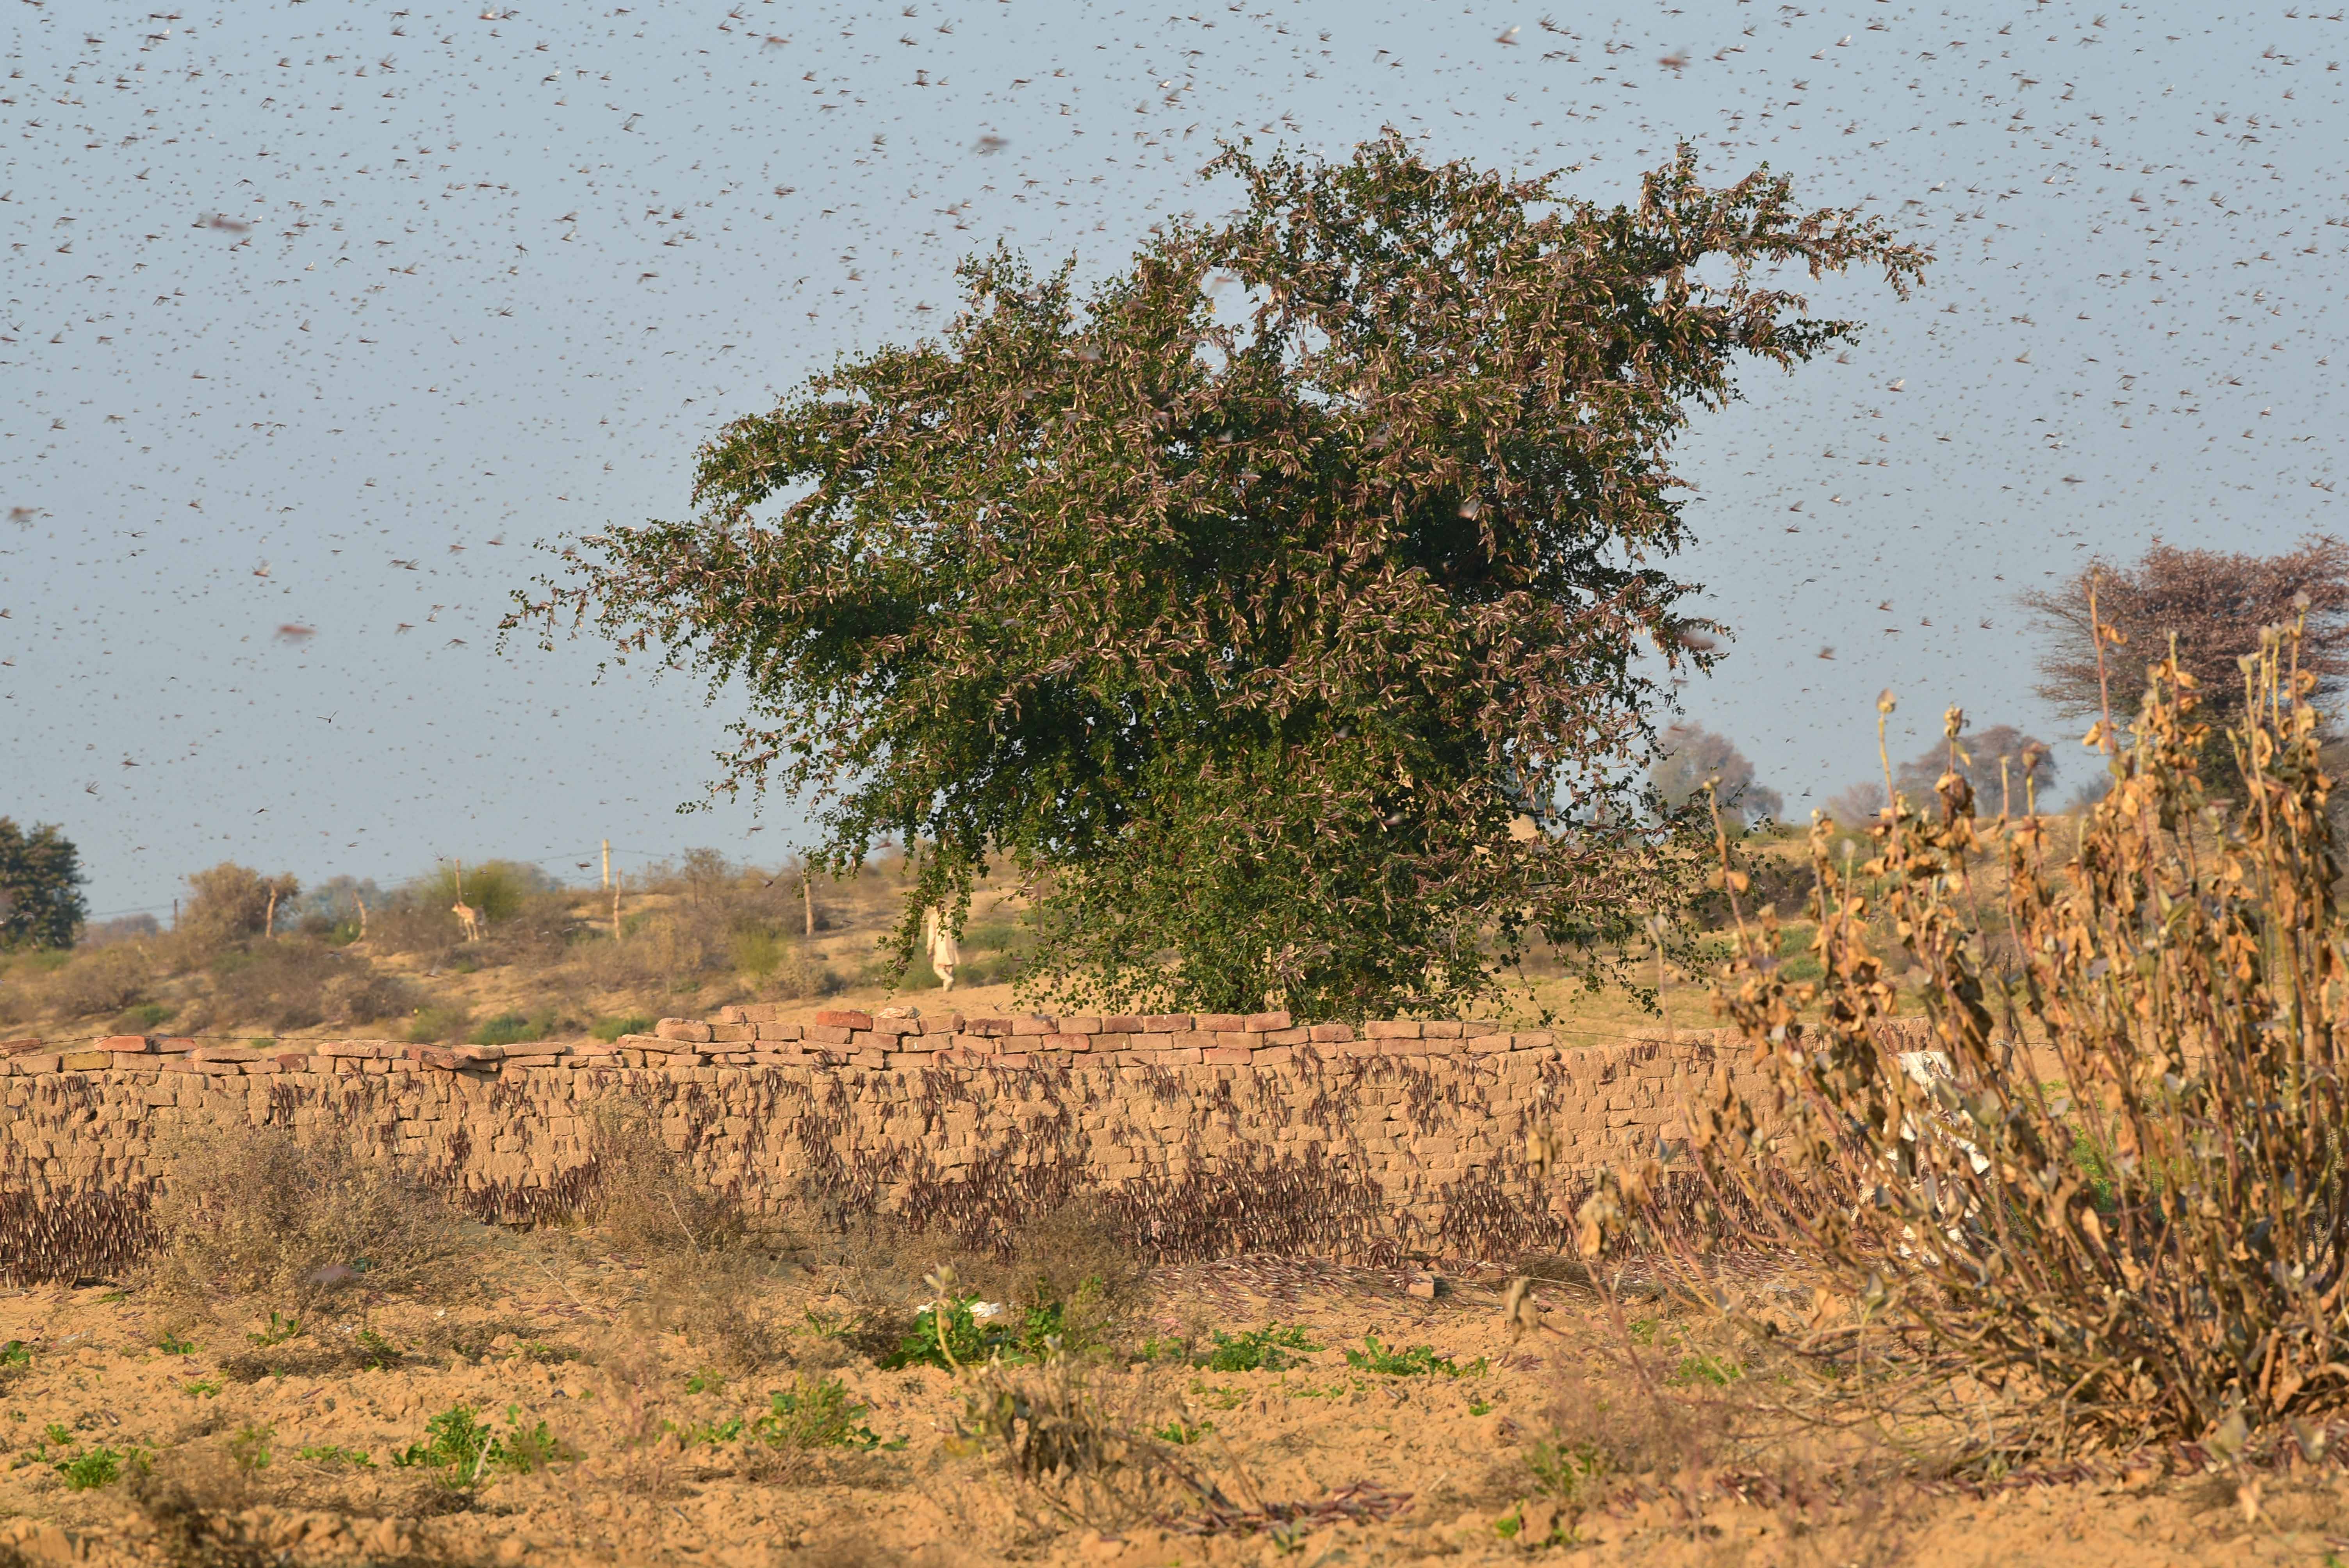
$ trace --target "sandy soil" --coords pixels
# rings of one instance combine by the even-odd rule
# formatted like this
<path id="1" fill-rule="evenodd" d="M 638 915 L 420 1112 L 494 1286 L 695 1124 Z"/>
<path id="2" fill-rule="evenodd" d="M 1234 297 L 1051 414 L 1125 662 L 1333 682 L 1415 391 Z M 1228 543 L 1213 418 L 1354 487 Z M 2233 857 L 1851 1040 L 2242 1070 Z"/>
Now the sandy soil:
<path id="1" fill-rule="evenodd" d="M 608 1255 L 596 1235 L 484 1233 L 469 1289 L 440 1304 L 377 1305 L 364 1318 L 397 1364 L 357 1367 L 360 1315 L 317 1321 L 272 1345 L 267 1311 L 239 1302 L 205 1319 L 137 1290 L 43 1288 L 0 1298 L 0 1338 L 26 1346 L 0 1372 L 0 1563 L 1065 1563 L 1069 1564 L 1501 1563 L 1537 1556 L 1588 1564 L 2000 1564 L 2338 1563 L 2349 1529 L 2349 1490 L 2339 1471 L 2265 1478 L 2251 1510 L 2231 1479 L 2130 1473 L 1975 1495 L 1899 1478 L 1881 1453 L 1826 1434 L 1697 1438 L 1640 1450 L 1649 1404 L 1718 1415 L 1754 1391 L 1707 1375 L 1706 1353 L 1667 1315 L 1616 1323 L 1589 1294 L 1547 1287 L 1550 1331 L 1512 1345 L 1496 1315 L 1498 1277 L 1460 1280 L 1432 1302 L 1405 1294 L 1411 1275 L 1259 1258 L 1159 1272 L 1133 1317 L 1084 1373 L 1104 1424 L 1187 1439 L 1150 1444 L 1217 1489 L 1225 1527 L 1202 1536 L 1197 1497 L 1156 1491 L 1159 1521 L 1109 1506 L 1071 1520 L 959 1432 L 977 1378 L 924 1367 L 888 1370 L 828 1328 L 859 1311 L 843 1280 L 792 1268 L 761 1285 L 779 1320 L 798 1325 L 781 1357 L 756 1370 L 713 1376 L 714 1339 L 664 1330 L 657 1271 Z M 484 1465 L 473 1478 L 393 1463 L 437 1415 L 462 1404 L 505 1434 L 544 1423 L 556 1456 L 526 1473 Z M 768 1410 L 770 1391 L 839 1378 L 877 1447 L 779 1451 L 726 1425 Z M 1190 1364 L 1164 1341 L 1298 1325 L 1318 1347 L 1283 1369 L 1222 1373 Z M 1561 1507 L 1535 1474 L 1548 1440 L 1645 1457 L 1645 1470 L 1599 1476 Z M 1427 1346 L 1461 1373 L 1388 1374 L 1346 1363 L 1371 1334 L 1390 1347 Z M 102 1447 L 124 1457 L 115 1481 L 73 1490 L 71 1467 Z"/>

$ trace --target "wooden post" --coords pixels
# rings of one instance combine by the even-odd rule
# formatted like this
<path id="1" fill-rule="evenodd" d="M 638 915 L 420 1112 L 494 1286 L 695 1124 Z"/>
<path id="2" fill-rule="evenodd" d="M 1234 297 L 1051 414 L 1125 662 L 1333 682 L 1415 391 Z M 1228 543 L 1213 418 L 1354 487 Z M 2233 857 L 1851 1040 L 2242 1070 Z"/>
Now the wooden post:
<path id="1" fill-rule="evenodd" d="M 601 841 L 603 887 L 608 891 L 612 886 L 612 876 L 609 841 L 607 838 Z"/>
<path id="2" fill-rule="evenodd" d="M 813 937 L 816 930 L 812 909 L 811 879 L 803 869 L 802 881 L 804 934 L 809 937 Z"/>
<path id="3" fill-rule="evenodd" d="M 363 941 L 367 939 L 368 913 L 363 896 L 354 891 L 354 899 L 359 913 L 359 939 Z"/>
<path id="4" fill-rule="evenodd" d="M 264 939 L 274 938 L 274 915 L 279 898 L 279 890 L 273 884 L 269 892 L 269 897 L 264 925 Z"/>

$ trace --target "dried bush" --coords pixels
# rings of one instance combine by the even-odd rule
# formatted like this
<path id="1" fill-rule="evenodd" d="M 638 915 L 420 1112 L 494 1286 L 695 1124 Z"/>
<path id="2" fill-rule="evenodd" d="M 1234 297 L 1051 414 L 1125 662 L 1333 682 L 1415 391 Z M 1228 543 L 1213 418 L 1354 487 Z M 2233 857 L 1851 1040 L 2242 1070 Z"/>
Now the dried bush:
<path id="1" fill-rule="evenodd" d="M 195 1298 L 251 1297 L 301 1316 L 359 1308 L 382 1297 L 427 1295 L 452 1287 L 459 1278 L 463 1222 L 440 1197 L 406 1181 L 384 1161 L 360 1161 L 336 1143 L 304 1140 L 285 1129 L 250 1129 L 191 1136 L 163 1157 L 170 1175 L 152 1208 L 160 1243 L 152 1264 L 153 1283 L 167 1295 Z"/>
<path id="2" fill-rule="evenodd" d="M 1905 799 L 1878 820 L 1860 878 L 1879 879 L 1885 913 L 1921 971 L 1936 1053 L 1897 1057 L 1871 1029 L 1896 1000 L 1864 938 L 1868 907 L 1816 832 L 1818 983 L 1787 984 L 1772 913 L 1739 923 L 1743 952 L 1722 1003 L 1753 1047 L 1768 1088 L 1748 1099 L 1723 1075 L 1695 1120 L 1696 1150 L 1717 1199 L 1735 1201 L 1818 1269 L 1849 1311 L 1804 1333 L 1825 1350 L 1870 1332 L 2005 1390 L 2042 1420 L 2000 1440 L 2055 1445 L 2202 1437 L 2230 1453 L 2261 1428 L 2349 1404 L 2349 1176 L 2344 1161 L 2349 1043 L 2339 955 L 2349 932 L 2333 894 L 2336 872 L 2312 672 L 2299 665 L 2299 628 L 2271 629 L 2246 665 L 2242 722 L 2228 733 L 2242 798 L 2213 799 L 2198 776 L 2209 738 L 2196 680 L 2173 659 L 2156 665 L 2129 749 L 2110 755 L 2113 787 L 2079 824 L 2073 863 L 2051 866 L 2054 823 L 2031 816 L 1982 828 L 1954 757 L 1930 820 Z M 2013 944 L 1986 939 L 1972 876 L 1991 849 L 2003 851 Z M 1635 1177 L 1586 1215 L 1603 1223 L 1640 1184 Z M 2107 745 L 2116 727 L 2106 718 L 2088 738 Z"/>
<path id="3" fill-rule="evenodd" d="M 1148 1265 L 1135 1254 L 1115 1216 L 1096 1202 L 1080 1196 L 1016 1227 L 1003 1253 L 958 1259 L 957 1271 L 984 1297 L 1000 1301 L 1019 1313 L 1057 1309 L 1060 1331 L 1071 1350 L 1114 1342 L 1139 1305 L 1148 1279 Z"/>
<path id="4" fill-rule="evenodd" d="M 1095 1377 L 1064 1357 L 1052 1357 L 1038 1368 L 991 1365 L 979 1373 L 964 1396 L 965 1409 L 957 1425 L 960 1443 L 994 1460 L 1017 1486 L 1019 1498 L 1065 1522 L 1109 1529 L 1166 1514 L 1179 1503 L 1214 1499 L 1216 1491 L 1181 1460 L 1175 1449 L 1150 1436 L 1152 1423 L 1138 1389 L 1123 1401 L 1108 1398 Z"/>
<path id="5" fill-rule="evenodd" d="M 790 1328 L 781 1321 L 771 1298 L 776 1260 L 750 1228 L 733 1198 L 696 1182 L 677 1152 L 665 1142 L 648 1115 L 634 1116 L 606 1108 L 591 1125 L 590 1148 L 596 1176 L 587 1214 L 610 1246 L 648 1264 L 641 1317 L 651 1329 L 681 1332 L 715 1362 L 746 1371 L 790 1359 Z"/>
<path id="6" fill-rule="evenodd" d="M 144 944 L 126 942 L 82 954 L 47 975 L 37 990 L 38 1000 L 51 1012 L 61 1016 L 77 1017 L 117 1013 L 145 998 L 154 975 L 154 964 Z"/>
<path id="7" fill-rule="evenodd" d="M 243 938 L 265 933 L 271 927 L 273 912 L 282 904 L 291 919 L 291 903 L 299 893 L 299 883 L 289 874 L 269 879 L 250 869 L 225 861 L 211 869 L 190 875 L 191 898 L 178 923 L 177 934 L 199 952 L 214 952 Z"/>
<path id="8" fill-rule="evenodd" d="M 212 965 L 212 994 L 191 1014 L 199 1026 L 250 1026 L 276 1030 L 301 1028 L 330 1020 L 357 1023 L 406 1015 L 415 1005 L 410 987 L 398 978 L 377 973 L 365 958 L 305 938 L 258 943 L 222 954 Z"/>

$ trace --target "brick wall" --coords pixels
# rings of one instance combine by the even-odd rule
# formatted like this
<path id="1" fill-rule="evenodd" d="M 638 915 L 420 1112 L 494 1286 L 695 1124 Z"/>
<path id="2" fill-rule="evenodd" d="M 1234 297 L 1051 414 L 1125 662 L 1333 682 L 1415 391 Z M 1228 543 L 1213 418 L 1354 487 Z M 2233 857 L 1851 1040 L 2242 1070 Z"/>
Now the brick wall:
<path id="1" fill-rule="evenodd" d="M 1371 1260 L 1419 1254 L 1487 1257 L 1564 1243 L 1587 1178 L 1680 1135 L 1680 1105 L 1723 1060 L 1743 1078 L 1745 1047 L 1713 1031 L 1584 1047 L 1471 1020 L 1298 1026 L 1285 1015 L 975 1018 L 832 1012 L 798 1025 L 755 1006 L 600 1043 L 442 1047 L 358 1039 L 267 1051 L 149 1037 L 121 1037 L 75 1051 L 0 1041 L 0 1270 L 24 1274 L 62 1228 L 132 1224 L 178 1140 L 242 1126 L 284 1126 L 399 1159 L 491 1218 L 524 1219 L 568 1211 L 595 1181 L 590 1133 L 600 1109 L 648 1119 L 703 1181 L 735 1191 L 753 1214 L 784 1224 L 823 1210 L 889 1210 L 977 1242 L 1072 1193 L 1093 1192 L 1126 1219 L 1137 1242 L 1173 1257 L 1275 1249 Z M 1549 1134 L 1559 1176 L 1531 1180 L 1525 1154 L 1532 1130 Z"/>

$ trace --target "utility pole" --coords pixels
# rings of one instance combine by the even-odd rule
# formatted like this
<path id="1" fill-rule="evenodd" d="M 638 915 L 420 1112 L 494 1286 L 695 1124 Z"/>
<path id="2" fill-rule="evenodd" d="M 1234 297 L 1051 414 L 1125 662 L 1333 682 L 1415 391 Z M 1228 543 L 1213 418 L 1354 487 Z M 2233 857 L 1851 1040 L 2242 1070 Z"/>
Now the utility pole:
<path id="1" fill-rule="evenodd" d="M 612 887 L 611 854 L 608 838 L 601 840 L 603 887 L 607 891 Z"/>
<path id="2" fill-rule="evenodd" d="M 813 938 L 816 930 L 812 903 L 812 884 L 809 873 L 803 867 L 802 886 L 804 925 L 804 933 L 807 937 Z"/>

